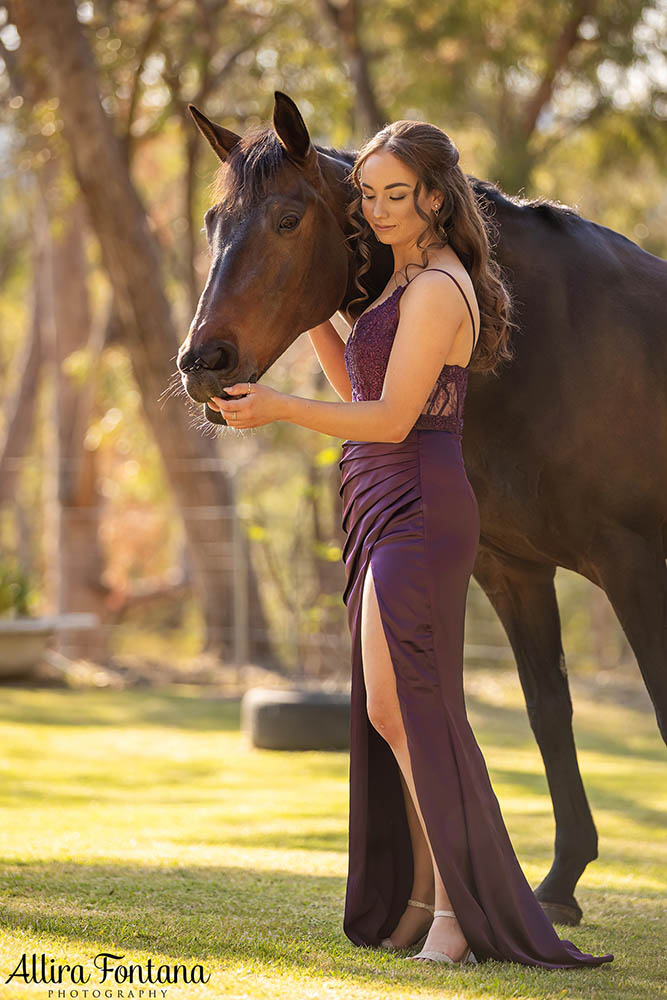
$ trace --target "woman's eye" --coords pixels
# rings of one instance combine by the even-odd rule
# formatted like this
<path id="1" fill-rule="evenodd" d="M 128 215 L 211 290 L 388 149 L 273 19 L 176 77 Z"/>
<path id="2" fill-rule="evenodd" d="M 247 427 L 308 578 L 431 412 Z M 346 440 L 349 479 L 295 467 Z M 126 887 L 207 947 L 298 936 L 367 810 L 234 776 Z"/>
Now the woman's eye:
<path id="1" fill-rule="evenodd" d="M 406 196 L 402 196 L 394 197 L 390 196 L 388 200 L 397 201 L 404 200 Z M 362 195 L 362 200 L 370 200 L 375 196 L 366 195 Z"/>

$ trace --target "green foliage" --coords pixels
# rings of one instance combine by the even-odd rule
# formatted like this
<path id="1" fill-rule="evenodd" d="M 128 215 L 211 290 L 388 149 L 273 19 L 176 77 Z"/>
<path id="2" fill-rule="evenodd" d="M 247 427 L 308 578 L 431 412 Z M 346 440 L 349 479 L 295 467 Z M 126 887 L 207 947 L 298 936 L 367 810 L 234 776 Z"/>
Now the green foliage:
<path id="1" fill-rule="evenodd" d="M 30 616 L 33 595 L 32 590 L 33 586 L 31 576 L 20 567 L 15 559 L 4 557 L 0 562 L 0 617 L 9 618 Z"/>

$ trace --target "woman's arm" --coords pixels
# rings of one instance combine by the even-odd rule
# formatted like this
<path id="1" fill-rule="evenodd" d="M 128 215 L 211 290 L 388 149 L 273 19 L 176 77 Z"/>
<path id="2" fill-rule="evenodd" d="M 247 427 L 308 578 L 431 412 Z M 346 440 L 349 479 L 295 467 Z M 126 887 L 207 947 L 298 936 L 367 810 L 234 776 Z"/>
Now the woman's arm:
<path id="1" fill-rule="evenodd" d="M 342 400 L 350 402 L 352 398 L 352 387 L 344 363 L 344 356 L 345 344 L 331 321 L 327 321 L 308 331 L 311 342 L 323 370 L 329 382 Z"/>
<path id="2" fill-rule="evenodd" d="M 280 419 L 333 436 L 360 441 L 393 442 L 402 441 L 406 434 L 400 429 L 393 410 L 385 400 L 346 402 L 334 402 L 320 401 L 286 394 L 282 400 Z"/>
<path id="3" fill-rule="evenodd" d="M 263 426 L 268 423 L 280 420 L 289 422 L 333 436 L 362 441 L 401 441 L 407 432 L 400 436 L 394 428 L 395 408 L 390 406 L 386 400 L 347 402 L 331 402 L 314 400 L 285 394 L 263 384 L 237 383 L 223 388 L 230 398 L 212 396 L 208 402 L 209 407 L 221 413 L 229 425 L 238 429 L 244 429 Z"/>

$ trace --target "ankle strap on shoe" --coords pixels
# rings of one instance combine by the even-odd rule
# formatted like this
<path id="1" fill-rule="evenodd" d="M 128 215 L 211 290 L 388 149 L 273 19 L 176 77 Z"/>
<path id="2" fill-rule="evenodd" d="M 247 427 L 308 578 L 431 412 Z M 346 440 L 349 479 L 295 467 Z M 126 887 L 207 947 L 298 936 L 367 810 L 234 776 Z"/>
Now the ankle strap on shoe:
<path id="1" fill-rule="evenodd" d="M 433 906 L 420 901 L 410 898 L 407 903 L 410 905 L 421 907 L 426 909 L 433 914 Z"/>
<path id="2" fill-rule="evenodd" d="M 434 916 L 447 916 L 456 917 L 454 910 L 436 909 L 434 912 Z"/>

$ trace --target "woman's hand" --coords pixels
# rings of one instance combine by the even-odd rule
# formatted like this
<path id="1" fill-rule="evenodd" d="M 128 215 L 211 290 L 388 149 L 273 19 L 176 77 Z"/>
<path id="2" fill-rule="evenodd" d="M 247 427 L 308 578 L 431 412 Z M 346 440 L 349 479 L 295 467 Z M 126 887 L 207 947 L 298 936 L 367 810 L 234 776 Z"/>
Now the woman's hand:
<path id="1" fill-rule="evenodd" d="M 284 419 L 286 395 L 265 385 L 245 382 L 223 387 L 225 392 L 232 396 L 242 396 L 243 398 L 224 399 L 213 396 L 208 402 L 209 407 L 220 412 L 229 426 L 239 429 L 243 429 L 262 426 L 276 420 Z"/>

